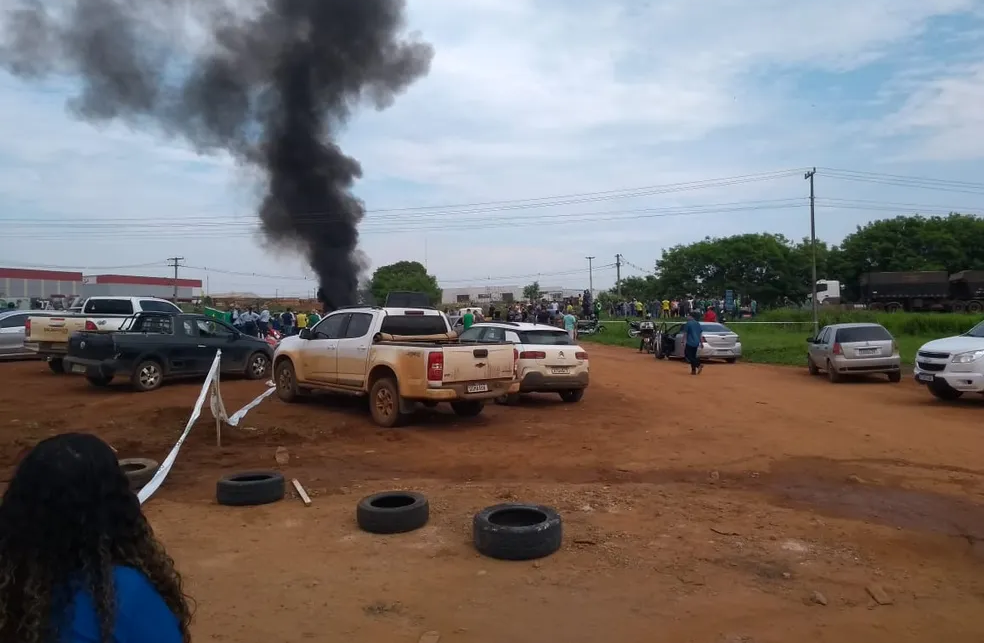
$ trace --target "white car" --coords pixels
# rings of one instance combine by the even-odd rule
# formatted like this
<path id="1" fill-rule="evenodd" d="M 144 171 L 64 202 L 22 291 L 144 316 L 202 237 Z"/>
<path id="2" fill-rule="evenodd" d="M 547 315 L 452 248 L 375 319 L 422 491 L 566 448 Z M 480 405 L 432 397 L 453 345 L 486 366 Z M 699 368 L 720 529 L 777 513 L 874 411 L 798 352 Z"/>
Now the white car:
<path id="1" fill-rule="evenodd" d="M 564 330 L 548 325 L 520 322 L 481 322 L 462 332 L 459 336 L 460 343 L 495 343 L 504 341 L 514 344 L 519 354 L 517 373 L 520 384 L 519 392 L 508 395 L 504 400 L 508 403 L 514 402 L 522 393 L 550 392 L 559 394 L 565 403 L 575 403 L 581 400 L 589 382 L 589 364 L 587 352 L 575 343 Z"/>
<path id="2" fill-rule="evenodd" d="M 935 397 L 945 400 L 957 399 L 965 393 L 984 393 L 984 321 L 963 335 L 935 340 L 923 345 L 917 353 L 914 375 L 916 382 L 925 385 Z"/>

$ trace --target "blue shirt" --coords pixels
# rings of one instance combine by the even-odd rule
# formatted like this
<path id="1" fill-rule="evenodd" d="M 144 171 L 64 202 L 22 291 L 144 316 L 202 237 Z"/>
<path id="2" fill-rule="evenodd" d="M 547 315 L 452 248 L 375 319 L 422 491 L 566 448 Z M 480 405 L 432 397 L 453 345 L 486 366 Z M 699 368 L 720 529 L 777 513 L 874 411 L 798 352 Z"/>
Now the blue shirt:
<path id="1" fill-rule="evenodd" d="M 114 587 L 117 601 L 116 618 L 113 634 L 113 643 L 183 643 L 178 620 L 145 576 L 133 568 L 118 566 L 113 569 Z M 92 596 L 86 591 L 78 591 L 67 611 L 68 620 L 62 628 L 61 643 L 100 643 L 100 635 L 98 619 Z"/>
<path id="2" fill-rule="evenodd" d="M 685 324 L 684 329 L 686 336 L 686 346 L 695 347 L 699 346 L 701 342 L 702 330 L 701 324 L 697 321 L 691 318 Z"/>

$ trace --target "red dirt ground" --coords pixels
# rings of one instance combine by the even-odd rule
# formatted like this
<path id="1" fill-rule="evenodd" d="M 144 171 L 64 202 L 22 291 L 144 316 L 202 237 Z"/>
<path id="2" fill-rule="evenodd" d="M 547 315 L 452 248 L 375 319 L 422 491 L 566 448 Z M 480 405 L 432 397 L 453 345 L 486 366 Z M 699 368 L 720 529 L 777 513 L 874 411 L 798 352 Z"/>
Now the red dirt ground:
<path id="1" fill-rule="evenodd" d="M 316 641 L 416 642 L 424 631 L 437 630 L 443 643 L 704 641 L 711 642 L 862 641 L 867 642 L 984 641 L 984 442 L 980 439 L 984 399 L 942 405 L 910 381 L 895 385 L 876 380 L 833 385 L 797 369 L 747 365 L 714 365 L 692 378 L 684 365 L 659 362 L 620 348 L 592 346 L 592 385 L 579 405 L 563 405 L 554 397 L 533 398 L 517 408 L 489 406 L 479 419 L 464 422 L 445 412 L 423 414 L 412 427 L 384 431 L 372 425 L 360 401 L 324 399 L 292 406 L 270 398 L 245 418 L 242 429 L 225 428 L 223 448 L 217 448 L 208 411 L 187 441 L 165 486 L 147 505 L 147 513 L 184 574 L 197 606 L 194 639 L 252 643 Z M 91 389 L 81 378 L 54 375 L 38 362 L 0 364 L 0 463 L 5 480 L 19 455 L 43 436 L 70 430 L 95 431 L 125 455 L 163 459 L 186 421 L 199 387 L 193 383 L 169 385 L 155 393 Z M 472 512 L 507 499 L 553 504 L 566 520 L 563 551 L 536 563 L 506 563 L 480 557 L 469 544 Z M 278 468 L 273 453 L 281 445 L 292 455 L 283 472 L 304 482 L 315 500 L 309 509 L 295 499 L 260 508 L 230 509 L 214 504 L 214 483 L 219 476 L 240 470 Z M 392 488 L 415 488 L 429 494 L 432 523 L 416 533 L 382 538 L 359 532 L 354 523 L 354 507 L 361 495 Z M 264 389 L 262 383 L 223 380 L 226 407 L 234 411 Z M 894 602 L 877 606 L 865 589 L 876 583 Z M 814 591 L 825 596 L 826 607 L 811 600 Z"/>

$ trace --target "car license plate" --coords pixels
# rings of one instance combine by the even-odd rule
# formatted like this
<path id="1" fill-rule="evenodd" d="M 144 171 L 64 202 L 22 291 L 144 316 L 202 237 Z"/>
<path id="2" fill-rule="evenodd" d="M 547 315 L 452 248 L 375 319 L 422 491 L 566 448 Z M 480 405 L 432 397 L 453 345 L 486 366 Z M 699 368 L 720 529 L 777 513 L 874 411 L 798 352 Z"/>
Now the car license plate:
<path id="1" fill-rule="evenodd" d="M 471 384 L 473 385 L 468 385 L 466 389 L 467 393 L 479 393 L 488 392 L 489 388 L 489 384 Z"/>
<path id="2" fill-rule="evenodd" d="M 71 370 L 72 373 L 85 374 L 86 372 L 86 366 L 78 364 L 73 364 Z"/>
<path id="3" fill-rule="evenodd" d="M 923 382 L 933 382 L 935 378 L 934 374 L 926 373 L 920 373 L 916 375 L 916 380 Z"/>
<path id="4" fill-rule="evenodd" d="M 859 354 L 868 355 L 876 353 L 879 350 L 876 348 L 868 348 L 864 349 L 859 349 L 858 352 Z"/>
<path id="5" fill-rule="evenodd" d="M 560 375 L 565 374 L 570 374 L 570 367 L 552 367 L 551 370 L 552 374 Z"/>

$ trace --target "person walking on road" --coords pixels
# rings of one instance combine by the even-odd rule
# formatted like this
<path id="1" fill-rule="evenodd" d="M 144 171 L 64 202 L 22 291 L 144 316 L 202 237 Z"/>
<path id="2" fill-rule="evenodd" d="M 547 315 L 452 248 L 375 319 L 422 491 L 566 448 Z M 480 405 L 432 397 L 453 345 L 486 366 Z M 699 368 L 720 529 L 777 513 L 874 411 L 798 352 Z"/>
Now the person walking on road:
<path id="1" fill-rule="evenodd" d="M 685 337 L 685 358 L 691 367 L 691 375 L 699 375 L 703 368 L 700 362 L 698 351 L 701 344 L 702 336 L 702 328 L 700 322 L 698 321 L 699 313 L 695 311 L 688 320 L 684 327 Z"/>

